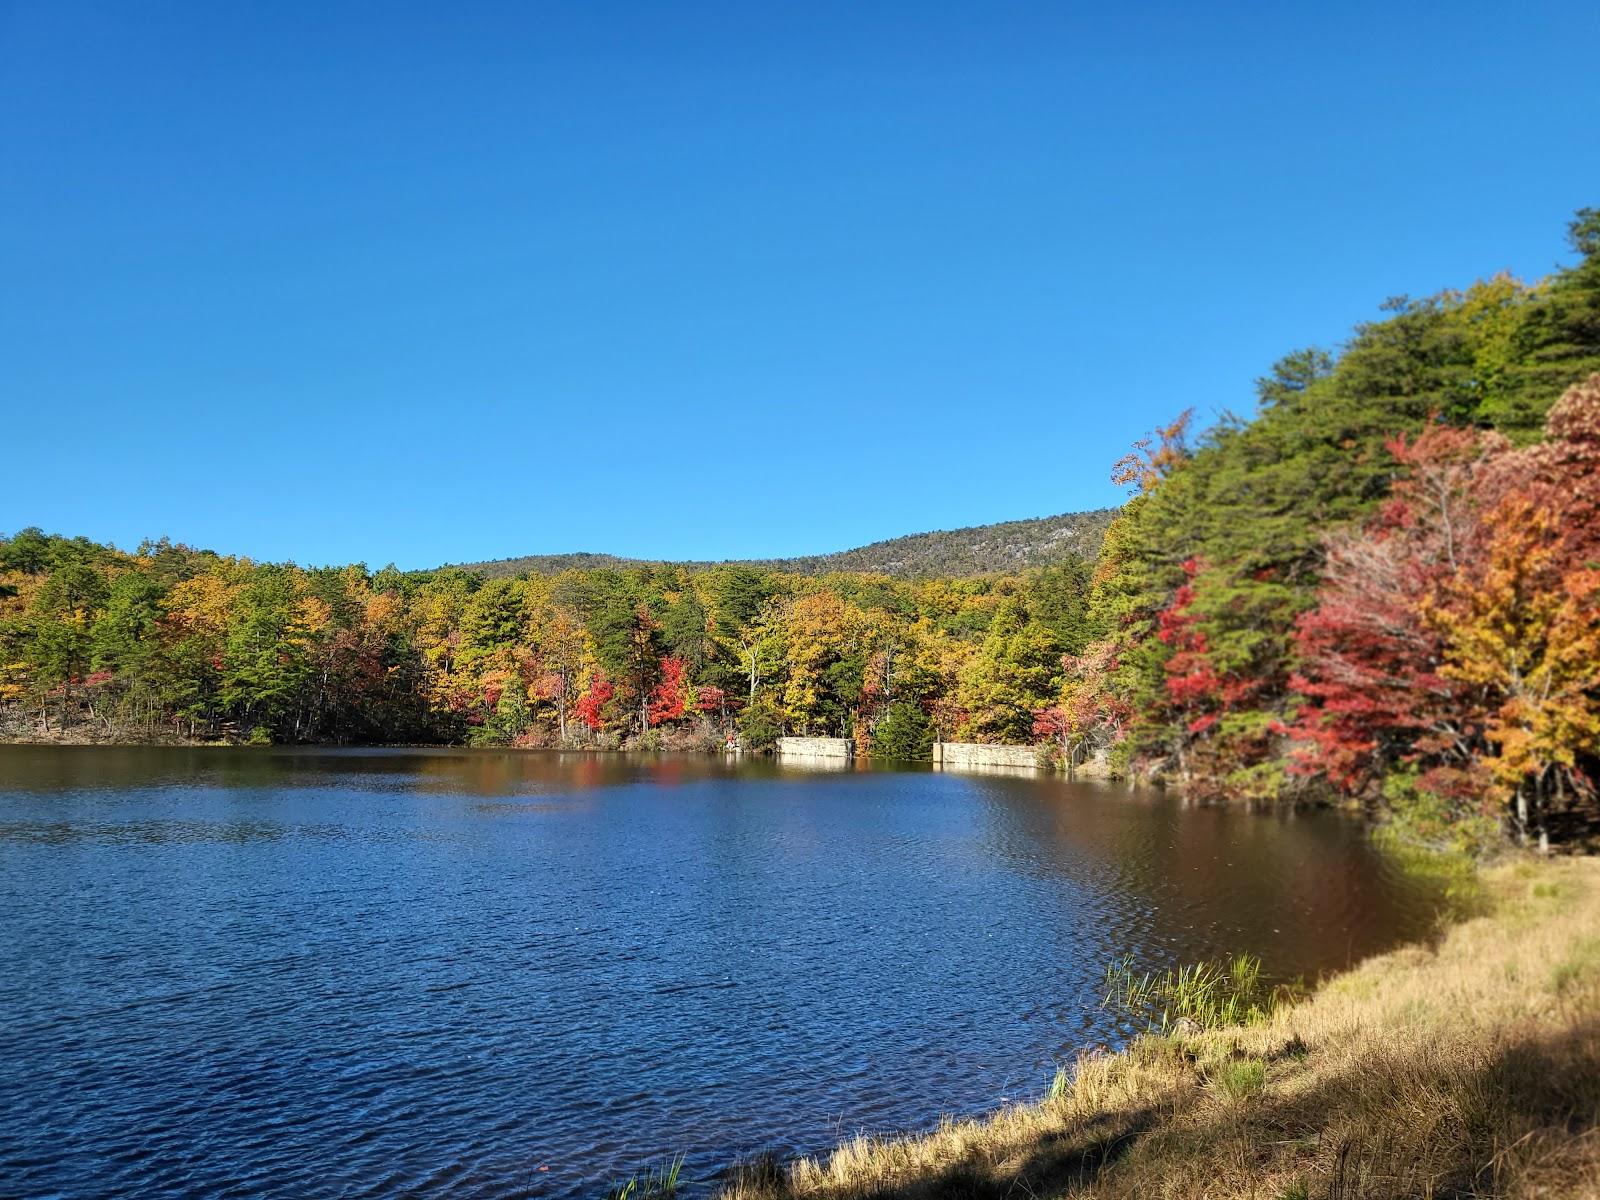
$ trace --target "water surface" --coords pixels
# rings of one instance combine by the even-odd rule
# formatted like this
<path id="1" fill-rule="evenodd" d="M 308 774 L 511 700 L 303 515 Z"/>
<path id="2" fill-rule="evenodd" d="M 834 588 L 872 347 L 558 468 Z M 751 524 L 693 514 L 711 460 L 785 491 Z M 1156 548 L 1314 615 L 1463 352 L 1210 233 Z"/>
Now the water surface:
<path id="1" fill-rule="evenodd" d="M 1318 975 L 1425 930 L 1436 902 L 1386 865 L 1353 824 L 1330 814 L 1271 817 L 1188 807 L 1162 794 L 1027 776 L 812 770 L 694 758 L 629 758 L 520 752 L 211 750 L 0 747 L 0 1173 L 6 1194 L 75 1196 L 592 1196 L 639 1164 L 685 1152 L 690 1176 L 707 1177 L 741 1153 L 816 1151 L 853 1132 L 898 1130 L 1040 1094 L 1057 1062 L 1126 1034 L 1097 1003 L 1104 966 L 1129 954 L 1140 969 L 1250 950 L 1277 976 Z"/>

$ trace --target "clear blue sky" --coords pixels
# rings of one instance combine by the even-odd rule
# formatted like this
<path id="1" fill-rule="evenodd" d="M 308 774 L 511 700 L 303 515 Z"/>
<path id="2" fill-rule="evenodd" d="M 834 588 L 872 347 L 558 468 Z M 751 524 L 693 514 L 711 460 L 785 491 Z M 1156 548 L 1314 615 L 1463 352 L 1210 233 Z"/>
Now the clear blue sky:
<path id="1" fill-rule="evenodd" d="M 828 551 L 895 535 L 1117 503 L 1106 469 L 1136 435 L 1185 407 L 1249 409 L 1252 379 L 1290 348 L 1336 342 L 1388 294 L 1429 292 L 1503 269 L 1537 277 L 1563 260 L 1570 211 L 1600 202 L 1600 5 L 1574 3 L 1192 4 L 824 3 L 186 4 L 0 0 L 0 427 L 5 445 L 0 531 L 32 524 L 126 546 L 155 535 L 261 558 L 404 565 L 579 549 L 694 558 Z"/>

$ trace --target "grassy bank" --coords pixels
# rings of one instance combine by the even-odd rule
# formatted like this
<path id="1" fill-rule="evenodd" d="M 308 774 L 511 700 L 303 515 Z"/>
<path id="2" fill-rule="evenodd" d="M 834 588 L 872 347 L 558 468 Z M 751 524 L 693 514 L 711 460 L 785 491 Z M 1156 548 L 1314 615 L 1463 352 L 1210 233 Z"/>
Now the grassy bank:
<path id="1" fill-rule="evenodd" d="M 821 1160 L 748 1164 L 724 1187 L 723 1200 L 961 1197 L 1148 1197 L 1295 1200 L 1414 1197 L 1600 1197 L 1600 860 L 1578 859 L 1502 866 L 1484 873 L 1485 913 L 1449 928 L 1433 946 L 1406 948 L 1369 961 L 1262 1021 L 1176 1035 L 1146 1035 L 1121 1054 L 1085 1058 L 1046 1100 L 978 1121 L 948 1122 L 932 1134 L 902 1139 L 856 1139 Z"/>

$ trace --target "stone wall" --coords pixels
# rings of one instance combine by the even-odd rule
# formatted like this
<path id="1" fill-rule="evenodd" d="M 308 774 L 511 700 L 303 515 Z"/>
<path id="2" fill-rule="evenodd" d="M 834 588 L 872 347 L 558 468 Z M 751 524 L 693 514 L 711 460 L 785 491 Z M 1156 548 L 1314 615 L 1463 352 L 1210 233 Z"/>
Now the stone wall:
<path id="1" fill-rule="evenodd" d="M 933 746 L 933 761 L 936 766 L 954 769 L 998 767 L 1037 769 L 1038 757 L 1035 746 L 1017 746 L 935 742 Z"/>
<path id="2" fill-rule="evenodd" d="M 780 737 L 777 744 L 777 753 L 781 756 L 848 759 L 853 757 L 854 747 L 850 739 L 840 738 L 798 737 Z"/>

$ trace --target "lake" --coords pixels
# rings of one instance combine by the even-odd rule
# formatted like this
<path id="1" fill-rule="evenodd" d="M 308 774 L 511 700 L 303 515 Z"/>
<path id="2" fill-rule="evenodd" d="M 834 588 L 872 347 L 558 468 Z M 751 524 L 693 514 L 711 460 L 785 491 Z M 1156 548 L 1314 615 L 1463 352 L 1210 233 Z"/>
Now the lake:
<path id="1" fill-rule="evenodd" d="M 1375 853 L 1359 826 L 1332 813 L 1268 816 L 1188 806 L 1163 793 L 1024 775 L 809 769 L 762 761 L 482 751 L 0 747 L 0 1191 L 26 1196 L 593 1196 L 641 1165 L 685 1153 L 687 1176 L 706 1180 L 738 1154 L 821 1150 L 853 1132 L 910 1129 L 1042 1094 L 1056 1065 L 1127 1034 L 1099 1004 L 1104 967 L 1128 954 L 1139 969 L 1252 951 L 1275 977 L 1313 976 L 1427 931 L 1438 900 Z"/>

